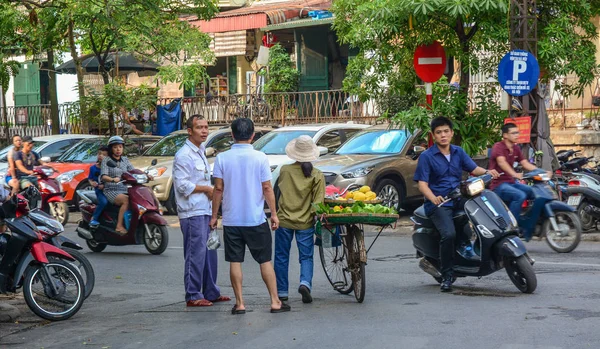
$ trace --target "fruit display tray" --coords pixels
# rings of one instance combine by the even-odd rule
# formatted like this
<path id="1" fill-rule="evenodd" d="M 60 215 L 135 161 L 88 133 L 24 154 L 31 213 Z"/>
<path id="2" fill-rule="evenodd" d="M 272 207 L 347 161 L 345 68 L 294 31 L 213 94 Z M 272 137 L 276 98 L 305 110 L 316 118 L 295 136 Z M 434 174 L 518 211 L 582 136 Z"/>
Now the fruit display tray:
<path id="1" fill-rule="evenodd" d="M 325 199 L 324 202 L 326 205 L 333 206 L 341 206 L 345 207 L 347 206 L 351 206 L 357 202 L 359 202 L 352 199 L 348 200 Z M 382 200 L 378 199 L 374 199 L 376 200 L 360 201 L 366 204 L 373 204 L 373 205 L 382 203 Z"/>
<path id="2" fill-rule="evenodd" d="M 388 214 L 366 213 L 348 213 L 344 214 L 328 214 L 322 216 L 324 221 L 328 224 L 362 224 L 382 226 L 386 226 L 395 223 L 399 219 L 399 215 L 395 214 Z"/>

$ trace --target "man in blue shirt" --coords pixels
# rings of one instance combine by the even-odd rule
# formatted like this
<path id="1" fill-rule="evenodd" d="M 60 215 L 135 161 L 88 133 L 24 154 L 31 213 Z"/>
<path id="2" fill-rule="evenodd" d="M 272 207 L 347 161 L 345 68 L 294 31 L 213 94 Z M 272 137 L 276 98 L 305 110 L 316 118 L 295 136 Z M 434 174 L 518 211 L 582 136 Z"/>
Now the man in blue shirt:
<path id="1" fill-rule="evenodd" d="M 460 185 L 463 171 L 469 172 L 477 176 L 489 173 L 496 179 L 499 174 L 494 170 L 488 171 L 481 167 L 477 166 L 461 147 L 450 144 L 453 136 L 452 122 L 447 117 L 436 117 L 431 122 L 431 131 L 435 144 L 420 155 L 416 171 L 413 179 L 418 183 L 418 187 L 425 198 L 425 211 L 441 235 L 440 246 L 440 254 L 442 279 L 441 292 L 448 292 L 452 290 L 454 257 L 456 233 L 453 221 L 453 216 L 456 210 L 460 210 L 461 206 L 451 201 L 439 206 L 443 202 L 443 198 Z"/>

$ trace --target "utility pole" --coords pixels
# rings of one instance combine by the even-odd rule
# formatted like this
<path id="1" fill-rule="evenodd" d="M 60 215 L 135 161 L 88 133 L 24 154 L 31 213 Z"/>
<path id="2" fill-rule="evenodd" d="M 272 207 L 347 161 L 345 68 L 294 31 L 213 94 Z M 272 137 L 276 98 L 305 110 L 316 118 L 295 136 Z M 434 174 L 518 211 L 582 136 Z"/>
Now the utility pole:
<path id="1" fill-rule="evenodd" d="M 510 34 L 511 50 L 519 49 L 531 52 L 537 58 L 537 44 L 538 40 L 537 31 L 537 7 L 536 0 L 510 0 Z M 521 97 L 512 97 L 519 99 L 523 107 L 525 115 L 531 116 L 532 123 L 531 132 L 531 145 L 536 145 L 538 133 L 538 105 L 540 102 L 538 94 L 538 89 L 536 86 L 530 93 Z"/>

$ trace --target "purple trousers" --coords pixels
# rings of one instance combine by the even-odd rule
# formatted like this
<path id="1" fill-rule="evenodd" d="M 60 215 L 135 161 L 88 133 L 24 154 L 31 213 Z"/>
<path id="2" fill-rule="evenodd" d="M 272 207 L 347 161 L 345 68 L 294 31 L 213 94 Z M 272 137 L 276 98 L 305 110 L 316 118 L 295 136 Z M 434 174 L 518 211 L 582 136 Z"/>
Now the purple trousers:
<path id="1" fill-rule="evenodd" d="M 216 250 L 207 250 L 207 243 L 210 233 L 209 223 L 211 218 L 209 215 L 202 215 L 183 219 L 180 219 L 180 225 L 183 233 L 184 257 L 185 261 L 184 272 L 184 282 L 186 294 L 186 301 L 202 299 L 214 300 L 220 297 L 220 288 L 216 285 L 217 277 L 217 265 L 218 259 Z"/>

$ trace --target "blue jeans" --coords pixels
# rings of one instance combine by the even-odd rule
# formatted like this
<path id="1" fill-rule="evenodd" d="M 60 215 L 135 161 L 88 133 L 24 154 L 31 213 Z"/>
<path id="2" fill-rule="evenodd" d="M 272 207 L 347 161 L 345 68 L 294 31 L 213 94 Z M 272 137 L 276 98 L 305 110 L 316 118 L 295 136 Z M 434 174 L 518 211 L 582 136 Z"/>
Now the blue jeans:
<path id="1" fill-rule="evenodd" d="M 96 189 L 95 188 L 95 192 L 97 199 L 98 203 L 93 214 L 92 219 L 93 220 L 98 221 L 101 214 L 104 209 L 107 205 L 108 201 L 102 190 Z"/>
<path id="2" fill-rule="evenodd" d="M 501 185 L 494 189 L 494 191 L 509 207 L 509 209 L 518 222 L 523 202 L 528 198 L 533 198 L 533 191 L 530 186 L 518 183 L 502 183 Z"/>
<path id="3" fill-rule="evenodd" d="M 275 249 L 274 268 L 276 276 L 278 295 L 280 297 L 288 297 L 289 284 L 288 280 L 289 260 L 292 238 L 296 235 L 296 240 L 299 253 L 300 273 L 300 285 L 304 285 L 312 290 L 313 265 L 314 243 L 314 227 L 304 230 L 296 230 L 279 227 L 275 233 Z"/>

